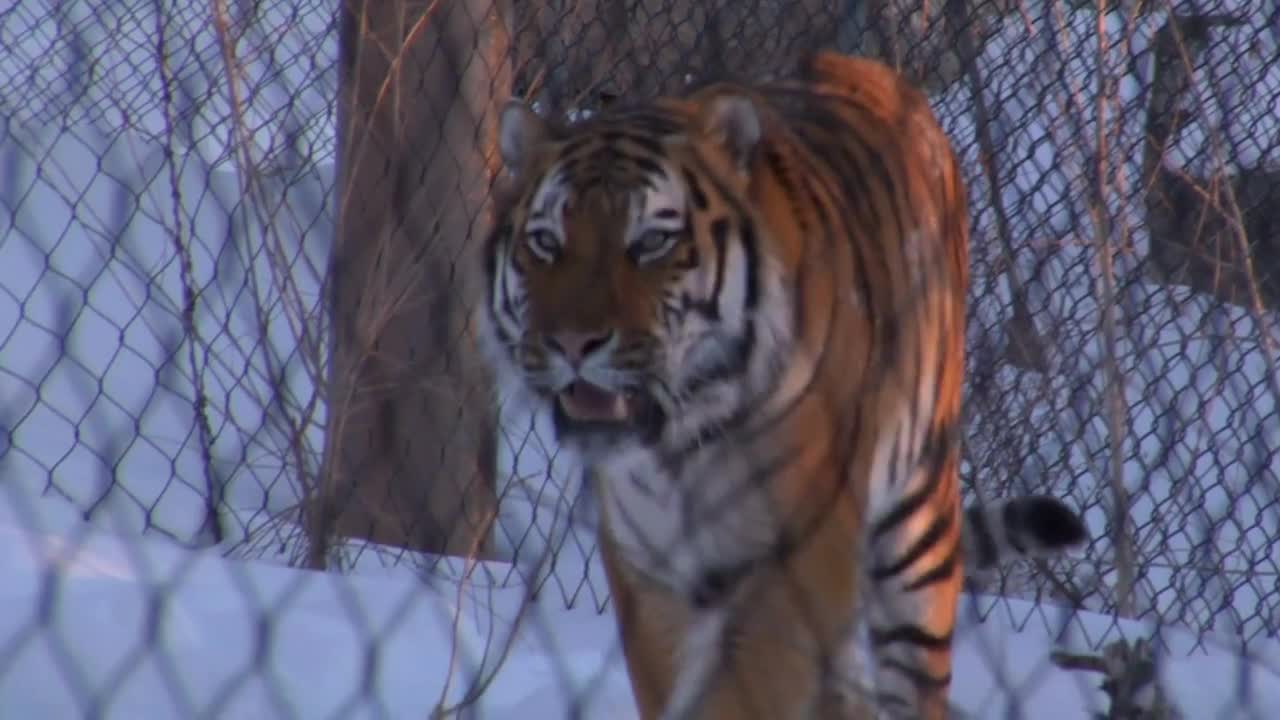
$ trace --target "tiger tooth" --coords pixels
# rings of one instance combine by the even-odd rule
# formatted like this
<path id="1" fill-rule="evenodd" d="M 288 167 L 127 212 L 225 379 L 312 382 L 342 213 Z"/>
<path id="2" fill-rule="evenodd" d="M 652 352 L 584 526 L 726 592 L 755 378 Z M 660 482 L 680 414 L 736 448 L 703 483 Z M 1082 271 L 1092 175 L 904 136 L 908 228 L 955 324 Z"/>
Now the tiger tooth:
<path id="1" fill-rule="evenodd" d="M 619 394 L 614 397 L 611 413 L 614 420 L 625 420 L 628 416 L 629 403 L 627 397 L 623 394 Z"/>

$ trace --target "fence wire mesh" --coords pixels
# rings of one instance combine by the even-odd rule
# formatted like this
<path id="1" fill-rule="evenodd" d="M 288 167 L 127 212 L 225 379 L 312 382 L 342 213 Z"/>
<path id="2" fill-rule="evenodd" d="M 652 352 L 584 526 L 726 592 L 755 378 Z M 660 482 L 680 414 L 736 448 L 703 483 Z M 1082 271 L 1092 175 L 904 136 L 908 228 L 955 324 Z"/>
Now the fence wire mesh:
<path id="1" fill-rule="evenodd" d="M 961 156 L 972 221 L 964 466 L 966 501 L 1035 492 L 1061 497 L 1084 513 L 1092 541 L 1066 560 L 1019 565 L 971 582 L 952 695 L 959 716 L 1176 717 L 1259 718 L 1280 701 L 1280 233 L 1280 3 L 1270 0 L 1079 2 L 1068 0 L 546 0 L 530 3 L 487 0 L 72 2 L 25 0 L 0 5 L 0 555 L 0 717 L 635 717 L 580 469 L 557 447 L 548 422 L 501 406 L 469 329 L 481 297 L 477 245 L 489 226 L 497 111 L 511 94 L 531 99 L 545 113 L 580 115 L 617 96 L 647 97 L 725 72 L 744 79 L 782 75 L 801 50 L 822 46 L 889 60 L 923 89 Z"/>

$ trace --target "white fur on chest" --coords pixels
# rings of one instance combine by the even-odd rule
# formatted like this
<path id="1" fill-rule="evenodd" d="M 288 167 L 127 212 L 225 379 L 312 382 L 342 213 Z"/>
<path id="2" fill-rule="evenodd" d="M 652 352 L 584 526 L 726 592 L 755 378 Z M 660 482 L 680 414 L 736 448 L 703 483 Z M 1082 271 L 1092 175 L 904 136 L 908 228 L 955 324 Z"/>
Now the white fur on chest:
<path id="1" fill-rule="evenodd" d="M 704 449 L 682 464 L 678 477 L 663 469 L 652 452 L 636 447 L 615 454 L 607 461 L 598 464 L 597 482 L 604 526 L 628 563 L 636 570 L 678 594 L 689 595 L 710 571 L 730 568 L 756 558 L 773 546 L 779 527 L 773 516 L 770 489 L 759 486 L 749 487 L 751 460 L 744 454 L 715 453 Z"/>

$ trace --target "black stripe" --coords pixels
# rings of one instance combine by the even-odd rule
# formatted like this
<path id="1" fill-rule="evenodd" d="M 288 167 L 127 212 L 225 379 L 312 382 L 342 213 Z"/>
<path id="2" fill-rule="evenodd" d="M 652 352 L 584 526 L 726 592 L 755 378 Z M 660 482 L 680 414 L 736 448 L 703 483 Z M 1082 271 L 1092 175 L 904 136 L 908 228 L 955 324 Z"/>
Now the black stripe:
<path id="1" fill-rule="evenodd" d="M 829 256 L 835 256 L 835 240 L 838 236 L 847 238 L 847 234 L 836 228 L 843 225 L 840 218 L 832 215 L 833 208 L 823 201 L 814 185 L 816 179 L 808 178 L 802 181 L 805 198 L 816 213 L 819 226 L 817 236 L 822 241 Z M 803 331 L 808 314 L 808 305 L 804 300 L 804 289 L 810 267 L 809 262 L 801 262 L 796 274 L 793 296 L 792 320 L 793 326 L 799 331 Z M 812 227 L 799 239 L 807 246 L 812 235 Z M 862 289 L 865 296 L 866 283 L 856 283 L 856 287 Z M 852 277 L 856 279 L 859 275 L 855 272 Z M 864 304 L 865 309 L 871 307 Z"/>
<path id="2" fill-rule="evenodd" d="M 706 211 L 709 206 L 708 199 L 702 186 L 696 175 L 691 169 L 684 167 L 681 171 L 694 208 L 699 211 Z"/>
<path id="3" fill-rule="evenodd" d="M 684 313 L 682 299 L 675 295 L 673 291 L 667 290 L 664 294 L 660 307 L 661 318 L 666 327 L 673 330 L 683 318 Z"/>
<path id="4" fill-rule="evenodd" d="M 687 272 L 693 270 L 701 264 L 701 254 L 697 245 L 693 240 L 692 228 L 688 223 L 688 219 L 686 216 L 686 224 L 679 232 L 680 237 L 677 242 L 679 253 L 673 266 L 677 271 Z"/>
<path id="5" fill-rule="evenodd" d="M 873 319 L 877 317 L 878 307 L 872 292 L 870 262 L 867 255 L 871 250 L 864 241 L 865 233 L 850 228 L 865 228 L 870 222 L 869 209 L 861 206 L 861 195 L 855 194 L 851 196 L 848 187 L 839 181 L 835 174 L 814 173 L 808 179 L 808 190 L 823 222 L 823 237 L 830 253 L 834 254 L 836 241 L 843 240 L 846 247 L 850 248 L 850 258 L 853 264 L 851 275 L 854 290 L 859 294 L 862 314 Z M 813 185 L 823 188 L 830 202 L 824 202 Z M 870 356 L 876 343 L 863 343 L 864 349 Z M 832 217 L 831 210 L 839 211 L 839 215 Z"/>
<path id="6" fill-rule="evenodd" d="M 749 313 L 756 308 L 760 294 L 759 264 L 760 264 L 758 243 L 753 224 L 744 217 L 740 221 L 739 240 L 743 249 L 746 278 L 745 283 L 746 287 L 744 301 L 744 308 Z"/>
<path id="7" fill-rule="evenodd" d="M 897 218 L 884 218 L 876 211 L 874 187 L 893 194 L 894 183 L 877 151 L 864 141 L 846 120 L 826 110 L 807 117 L 805 121 L 816 125 L 815 131 L 804 135 L 809 150 L 832 171 L 833 178 L 840 186 L 838 192 L 832 193 L 838 202 L 850 203 L 855 219 L 853 226 L 859 228 L 859 233 L 848 236 L 862 270 L 854 276 L 864 283 L 878 271 L 885 282 L 892 279 L 886 251 L 874 252 L 865 240 L 870 239 L 872 246 L 881 246 L 883 236 L 889 233 L 889 227 L 881 227 L 882 223 L 890 222 L 897 223 Z M 867 313 L 876 318 L 874 304 L 870 302 L 869 289 L 864 289 L 867 300 Z M 818 142 L 812 136 L 822 136 L 824 131 L 831 135 Z M 872 258 L 880 258 L 879 266 L 872 270 Z M 857 156 L 851 153 L 855 148 L 859 151 Z M 878 175 L 873 175 L 871 170 L 879 170 Z"/>
<path id="8" fill-rule="evenodd" d="M 571 185 L 581 181 L 583 177 L 590 176 L 591 172 L 597 170 L 599 163 L 599 155 L 593 150 L 592 152 L 567 156 L 561 162 L 560 171 L 566 184 Z"/>
<path id="9" fill-rule="evenodd" d="M 920 536 L 916 540 L 898 560 L 891 565 L 872 567 L 871 576 L 874 581 L 882 581 L 898 575 L 919 560 L 943 539 L 952 526 L 953 514 L 945 512 L 939 513 L 935 514 L 926 531 Z M 932 509 L 926 506 L 925 510 Z"/>
<path id="10" fill-rule="evenodd" d="M 581 152 L 589 146 L 598 142 L 598 138 L 594 135 L 590 133 L 584 133 L 571 138 L 560 150 L 560 157 L 567 159 Z"/>
<path id="11" fill-rule="evenodd" d="M 711 297 L 704 302 L 695 303 L 695 308 L 707 316 L 711 321 L 718 321 L 721 317 L 719 302 L 723 290 L 725 270 L 727 262 L 727 248 L 730 223 L 728 219 L 722 217 L 711 221 L 710 232 L 715 251 L 715 271 Z"/>
<path id="12" fill-rule="evenodd" d="M 959 543 L 953 543 L 952 548 L 945 558 L 934 567 L 923 573 L 914 580 L 904 586 L 904 592 L 915 592 L 931 585 L 949 580 L 954 576 L 959 566 Z"/>
<path id="13" fill-rule="evenodd" d="M 745 488 L 744 492 L 768 492 L 775 478 L 790 466 L 806 456 L 796 448 L 784 447 L 777 450 L 773 458 L 750 471 L 741 487 Z M 792 551 L 796 545 L 803 543 L 803 539 L 799 540 L 789 535 L 785 535 L 779 538 L 778 545 L 773 548 L 776 560 L 784 559 L 783 555 Z M 736 452 L 731 449 L 726 449 L 721 452 Z M 725 504 L 721 504 L 726 511 L 730 509 Z"/>
<path id="14" fill-rule="evenodd" d="M 512 338 L 506 331 L 496 319 L 491 323 L 500 342 L 504 347 L 509 347 L 512 343 Z"/>
<path id="15" fill-rule="evenodd" d="M 628 473 L 627 480 L 635 490 L 639 492 L 647 498 L 652 499 L 656 498 L 658 495 L 657 491 L 652 487 L 641 473 L 632 472 Z"/>
<path id="16" fill-rule="evenodd" d="M 860 221 L 845 205 L 848 199 L 839 186 L 832 187 L 829 182 L 830 178 L 823 177 L 823 184 L 832 203 L 827 203 L 838 213 L 832 217 L 826 217 L 827 211 L 823 212 L 829 231 L 826 254 L 834 258 L 839 256 L 840 248 L 836 246 L 836 241 L 843 241 L 844 247 L 849 249 L 849 257 L 859 264 L 849 269 L 853 286 L 862 296 L 863 306 L 860 310 L 860 315 L 875 319 L 877 308 L 867 274 L 868 269 L 862 254 L 867 250 L 856 231 L 850 231 L 851 223 L 857 225 Z M 839 274 L 834 265 L 828 271 L 833 274 L 833 291 L 835 295 L 830 303 L 830 315 L 827 333 L 829 337 L 834 331 L 837 311 L 844 307 L 844 303 L 839 302 L 839 293 L 843 289 L 838 279 Z M 865 388 L 874 380 L 865 373 L 875 366 L 872 357 L 876 342 L 855 342 L 854 351 L 860 348 L 866 355 L 863 365 L 864 375 L 858 379 Z M 858 395 L 866 391 L 854 390 Z"/>
<path id="17" fill-rule="evenodd" d="M 890 512 L 876 522 L 872 530 L 871 537 L 875 539 L 894 530 L 914 514 L 922 509 L 934 493 L 938 491 L 941 484 L 942 474 L 935 472 L 926 472 L 926 482 L 915 492 L 901 499 Z"/>
<path id="18" fill-rule="evenodd" d="M 695 585 L 691 599 L 693 606 L 699 609 L 709 609 L 723 604 L 735 590 L 759 568 L 779 567 L 785 564 L 799 546 L 793 536 L 784 530 L 779 535 L 767 552 L 760 552 L 754 559 L 719 568 L 715 568 L 705 573 Z M 760 473 L 766 483 L 798 456 L 796 452 L 780 452 L 775 459 L 765 464 Z"/>
<path id="19" fill-rule="evenodd" d="M 872 644 L 877 647 L 893 644 L 908 644 L 933 650 L 943 650 L 950 647 L 952 635 L 949 631 L 942 635 L 935 635 L 917 625 L 909 623 L 899 625 L 886 629 L 871 628 L 870 633 L 870 639 Z"/>
<path id="20" fill-rule="evenodd" d="M 951 681 L 951 672 L 941 677 L 935 677 L 918 668 L 912 667 L 891 658 L 882 658 L 878 663 L 881 667 L 892 670 L 902 675 L 912 682 L 918 689 L 928 692 L 943 690 L 947 688 Z"/>
<path id="21" fill-rule="evenodd" d="M 825 336 L 817 340 L 818 354 L 813 360 L 813 372 L 806 382 L 806 386 L 800 390 L 790 402 L 771 417 L 754 417 L 753 431 L 756 437 L 761 437 L 772 431 L 794 412 L 812 391 L 814 383 L 823 376 L 827 363 L 833 356 L 834 345 L 830 340 L 836 326 L 836 320 L 841 307 L 839 303 L 833 301 L 827 303 L 827 322 L 825 330 Z M 802 294 L 793 297 L 793 302 L 803 302 L 804 298 Z M 753 273 L 751 284 L 758 284 Z M 798 333 L 803 334 L 803 328 L 796 328 Z M 803 342 L 803 337 L 798 337 L 796 342 Z M 754 267 L 757 262 L 752 262 L 748 267 Z"/>
<path id="22" fill-rule="evenodd" d="M 626 152 L 616 146 L 604 145 L 582 154 L 565 160 L 562 167 L 569 184 L 580 189 L 613 179 L 622 184 L 632 184 L 651 181 L 654 176 L 665 177 L 665 172 L 660 162 L 648 155 Z"/>
<path id="23" fill-rule="evenodd" d="M 687 395 L 696 395 L 714 383 L 735 381 L 747 371 L 750 359 L 755 347 L 756 332 L 754 323 L 749 323 L 744 327 L 744 332 L 725 359 L 687 380 L 682 389 Z"/>
<path id="24" fill-rule="evenodd" d="M 508 318 L 513 321 L 518 320 L 518 314 L 513 303 L 508 296 L 504 287 L 501 309 L 502 313 Z M 499 337 L 506 342 L 512 342 L 515 338 L 508 336 L 506 332 L 499 323 L 495 323 L 495 327 L 499 328 Z"/>
<path id="25" fill-rule="evenodd" d="M 776 475 L 800 457 L 800 453 L 792 451 L 789 447 L 786 452 L 778 452 L 773 458 L 761 463 L 745 478 L 745 483 L 740 487 L 751 488 L 759 488 L 768 487 L 768 480 Z M 664 453 L 658 460 L 661 468 L 672 477 L 680 477 L 684 464 L 695 451 L 713 444 L 709 442 L 702 445 L 692 443 L 679 451 Z M 725 503 L 717 506 L 720 511 L 727 512 L 731 509 Z M 734 449 L 716 448 L 718 453 L 734 452 Z M 719 519 L 717 515 L 702 520 L 715 521 Z M 789 542 L 776 548 L 780 550 L 785 547 L 790 547 Z M 784 543 L 781 538 L 778 543 Z"/>
<path id="26" fill-rule="evenodd" d="M 718 321 L 722 318 L 721 303 L 724 288 L 729 249 L 729 236 L 732 222 L 724 216 L 711 221 L 710 232 L 715 254 L 714 280 L 710 296 L 707 300 L 698 300 L 686 295 L 683 299 L 685 308 L 699 312 L 712 322 Z M 744 254 L 744 311 L 749 314 L 758 304 L 759 290 L 758 250 L 756 237 L 750 224 L 744 221 L 739 230 L 739 242 Z"/>
<path id="27" fill-rule="evenodd" d="M 959 437 L 958 422 L 953 418 L 949 418 L 940 422 L 928 431 L 921 449 L 920 462 L 925 472 L 942 478 L 948 471 L 947 467 L 959 445 Z"/>
<path id="28" fill-rule="evenodd" d="M 727 601 L 733 592 L 751 573 L 754 563 L 750 562 L 742 562 L 731 566 L 709 570 L 694 584 L 689 603 L 696 609 L 705 610 L 722 605 Z"/>
<path id="29" fill-rule="evenodd" d="M 641 150 L 654 156 L 665 156 L 665 150 L 659 138 L 654 136 L 637 132 L 632 132 L 628 130 L 620 130 L 616 133 L 618 140 L 638 146 Z"/>
<path id="30" fill-rule="evenodd" d="M 617 150 L 615 150 L 616 157 L 620 162 L 631 165 L 638 169 L 647 176 L 666 176 L 662 164 L 651 156 L 628 153 Z"/>
<path id="31" fill-rule="evenodd" d="M 903 462 L 901 447 L 904 437 L 910 437 L 902 430 L 900 429 L 894 432 L 887 471 L 887 476 L 886 484 L 889 489 L 897 487 L 902 475 L 902 470 L 901 466 Z"/>
<path id="32" fill-rule="evenodd" d="M 797 391 L 788 403 L 770 416 L 761 416 L 761 408 L 755 404 L 741 409 L 726 422 L 721 424 L 722 428 L 736 432 L 748 423 L 752 423 L 752 437 L 742 437 L 743 442 L 749 444 L 753 437 L 763 437 L 768 435 L 787 420 L 812 393 L 813 386 L 820 374 L 820 369 L 829 355 L 831 344 L 823 341 L 819 355 L 815 360 L 815 371 L 806 382 L 806 386 Z M 773 378 L 767 385 L 775 387 L 777 378 Z M 835 303 L 830 303 L 832 314 L 835 310 Z M 751 324 L 752 334 L 754 339 L 754 324 Z"/>
<path id="33" fill-rule="evenodd" d="M 905 377 L 918 379 L 923 377 L 920 366 L 921 351 L 904 358 L 900 358 L 898 337 L 901 327 L 898 321 L 890 320 L 882 324 L 885 328 L 881 334 L 878 357 L 873 358 L 874 367 L 881 368 L 880 372 L 886 375 L 894 371 L 901 372 L 906 369 Z M 905 428 L 899 431 L 898 436 L 909 443 L 918 436 L 917 428 L 925 419 L 919 411 L 921 387 L 919 382 L 912 382 L 908 391 Z M 906 476 L 898 475 L 893 481 L 910 482 L 910 473 L 917 470 L 928 472 L 938 472 L 940 467 L 931 462 L 932 454 L 927 433 L 922 443 L 920 456 L 907 459 Z M 900 363 L 907 363 L 909 368 L 902 368 Z M 900 472 L 904 468 L 897 468 Z"/>
<path id="34" fill-rule="evenodd" d="M 828 108 L 815 108 L 800 121 L 806 132 L 796 134 L 818 161 L 831 170 L 836 179 L 844 188 L 844 199 L 856 205 L 864 218 L 874 217 L 874 206 L 871 202 L 873 187 L 885 188 L 892 187 L 892 179 L 883 173 L 883 163 L 873 160 L 878 152 L 861 138 L 856 127 Z M 882 170 L 878 176 L 872 174 L 872 170 Z"/>
<path id="35" fill-rule="evenodd" d="M 814 232 L 809 212 L 816 208 L 820 213 L 819 221 L 824 224 L 817 236 L 830 246 L 833 234 L 829 222 L 824 222 L 826 209 L 816 196 L 807 175 L 796 176 L 791 165 L 784 161 L 779 151 L 775 148 L 766 149 L 766 162 L 782 188 L 792 212 L 793 218 L 797 223 L 799 232 L 796 240 L 802 244 L 801 255 L 807 249 L 808 243 Z M 806 265 L 801 263 L 801 273 L 806 269 Z M 796 327 L 804 327 L 798 322 Z"/>
<path id="36" fill-rule="evenodd" d="M 510 293 L 506 276 L 504 273 L 502 276 L 495 279 L 500 291 L 500 302 L 502 311 L 513 320 L 516 320 L 518 316 L 517 308 L 518 304 L 515 298 Z M 506 265 L 510 272 L 517 272 L 517 267 L 514 261 L 514 254 L 509 252 L 508 257 L 512 259 Z M 509 340 L 513 340 L 513 338 L 506 338 L 503 332 L 504 339 Z"/>
<path id="37" fill-rule="evenodd" d="M 796 208 L 800 205 L 800 186 L 803 181 L 797 179 L 791 171 L 790 165 L 786 164 L 776 147 L 767 147 L 764 151 L 763 155 L 766 165 L 782 189 L 791 207 Z M 810 230 L 805 213 L 795 212 L 796 219 L 800 222 L 801 237 L 807 237 Z"/>
<path id="38" fill-rule="evenodd" d="M 739 408 L 727 417 L 712 421 L 695 431 L 683 444 L 664 455 L 664 461 L 679 465 L 699 449 L 723 437 L 739 432 L 744 425 L 756 418 L 759 408 L 752 403 Z M 756 342 L 756 330 L 753 323 L 747 325 L 746 330 L 729 362 L 718 365 L 707 373 L 690 379 L 684 390 L 691 395 L 704 391 L 717 382 L 733 383 L 745 371 Z"/>
<path id="39" fill-rule="evenodd" d="M 875 705 L 883 709 L 895 707 L 905 711 L 909 711 L 913 710 L 915 706 L 915 702 L 911 699 L 900 697 L 887 691 L 876 691 L 874 695 Z M 915 685 L 914 673 L 911 679 Z M 885 663 L 894 662 L 886 659 Z"/>
<path id="40" fill-rule="evenodd" d="M 836 105 L 835 113 L 841 110 L 884 126 L 884 121 L 871 109 L 849 95 L 831 94 L 820 94 L 817 101 L 826 106 Z M 870 152 L 868 158 L 882 177 L 888 179 L 893 177 L 883 152 Z M 890 198 L 895 206 L 893 212 L 897 218 L 908 218 L 911 214 L 896 203 L 901 192 L 891 192 Z M 897 183 L 887 182 L 886 187 L 898 189 Z M 845 117 L 846 126 L 854 127 L 854 123 Z M 924 108 L 915 108 L 910 110 L 919 113 Z M 901 156 L 901 152 L 895 152 L 895 156 Z M 892 137 L 892 131 L 885 134 Z M 901 150 L 900 146 L 892 150 Z M 886 126 L 886 131 L 893 130 Z M 853 140 L 861 140 L 858 136 Z"/>

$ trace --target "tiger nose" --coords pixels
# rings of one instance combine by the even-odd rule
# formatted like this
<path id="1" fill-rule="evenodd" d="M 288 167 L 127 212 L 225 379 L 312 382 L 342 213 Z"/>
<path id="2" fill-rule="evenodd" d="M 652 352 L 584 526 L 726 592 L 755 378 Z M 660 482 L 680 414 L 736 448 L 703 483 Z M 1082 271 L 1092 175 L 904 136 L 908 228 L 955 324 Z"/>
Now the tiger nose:
<path id="1" fill-rule="evenodd" d="M 548 336 L 546 342 L 550 348 L 563 354 L 570 363 L 575 367 L 579 366 L 588 356 L 606 346 L 614 338 L 614 330 L 599 332 L 561 331 Z"/>

